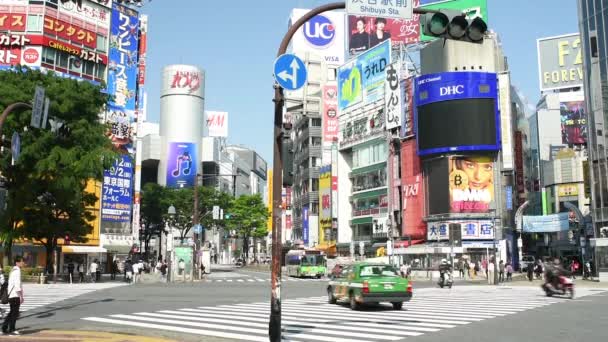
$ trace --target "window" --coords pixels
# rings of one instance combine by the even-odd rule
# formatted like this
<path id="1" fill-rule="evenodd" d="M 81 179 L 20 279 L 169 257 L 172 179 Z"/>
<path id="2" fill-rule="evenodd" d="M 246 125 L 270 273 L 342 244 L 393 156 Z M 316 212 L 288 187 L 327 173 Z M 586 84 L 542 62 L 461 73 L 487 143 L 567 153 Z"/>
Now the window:
<path id="1" fill-rule="evenodd" d="M 60 52 L 58 52 L 57 55 L 57 66 L 68 69 L 69 59 L 72 57 L 66 53 Z"/>
<path id="2" fill-rule="evenodd" d="M 107 49 L 107 37 L 99 35 L 97 35 L 97 40 L 96 45 L 97 50 L 105 52 Z"/>
<path id="3" fill-rule="evenodd" d="M 42 32 L 43 24 L 42 16 L 38 15 L 28 15 L 27 19 L 27 23 L 26 25 L 27 31 L 32 32 Z"/>
<path id="4" fill-rule="evenodd" d="M 310 214 L 318 215 L 319 213 L 319 205 L 320 204 L 312 202 L 314 203 L 310 203 Z"/>
<path id="5" fill-rule="evenodd" d="M 82 69 L 82 64 L 86 62 L 84 62 L 78 58 L 77 58 L 70 56 L 69 60 L 70 60 L 69 66 L 69 70 L 71 71 L 80 73 L 83 68 Z"/>
<path id="6" fill-rule="evenodd" d="M 85 61 L 84 64 L 83 73 L 90 76 L 94 77 L 95 75 L 95 63 L 94 63 L 90 61 Z"/>
<path id="7" fill-rule="evenodd" d="M 96 77 L 100 79 L 104 79 L 105 78 L 106 66 L 101 64 L 97 64 L 97 75 Z"/>
<path id="8" fill-rule="evenodd" d="M 44 63 L 53 64 L 54 66 L 55 62 L 55 54 L 56 50 L 50 48 L 44 47 L 43 49 L 43 53 L 42 62 Z"/>
<path id="9" fill-rule="evenodd" d="M 311 121 L 311 126 L 314 127 L 321 127 L 322 123 L 322 119 L 320 118 L 312 118 Z"/>
<path id="10" fill-rule="evenodd" d="M 312 179 L 312 187 L 311 191 L 319 191 L 319 179 Z"/>
<path id="11" fill-rule="evenodd" d="M 591 57 L 596 58 L 598 57 L 598 49 L 597 38 L 595 35 L 590 37 L 591 56 Z"/>
<path id="12" fill-rule="evenodd" d="M 320 166 L 320 158 L 316 157 L 312 157 L 311 160 L 311 167 L 316 167 Z"/>
<path id="13" fill-rule="evenodd" d="M 332 68 L 328 68 L 327 72 L 328 72 L 327 76 L 327 80 L 330 81 L 335 81 L 337 78 L 337 69 Z"/>
<path id="14" fill-rule="evenodd" d="M 311 142 L 312 146 L 321 146 L 322 142 L 322 141 L 321 137 L 311 137 Z"/>

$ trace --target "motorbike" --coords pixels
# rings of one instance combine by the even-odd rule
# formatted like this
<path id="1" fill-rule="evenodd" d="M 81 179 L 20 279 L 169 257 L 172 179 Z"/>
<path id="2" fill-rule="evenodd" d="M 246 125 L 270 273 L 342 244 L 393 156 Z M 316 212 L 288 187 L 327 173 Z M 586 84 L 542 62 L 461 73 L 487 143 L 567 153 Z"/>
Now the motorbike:
<path id="1" fill-rule="evenodd" d="M 558 283 L 557 287 L 555 287 L 547 281 L 541 286 L 545 292 L 547 297 L 550 297 L 554 295 L 567 295 L 570 299 L 574 299 L 574 281 L 568 277 L 562 276 L 558 276 Z"/>
<path id="2" fill-rule="evenodd" d="M 453 284 L 453 280 L 452 277 L 451 272 L 444 272 L 443 281 L 440 277 L 438 284 L 441 288 L 442 288 L 446 287 L 451 288 Z"/>

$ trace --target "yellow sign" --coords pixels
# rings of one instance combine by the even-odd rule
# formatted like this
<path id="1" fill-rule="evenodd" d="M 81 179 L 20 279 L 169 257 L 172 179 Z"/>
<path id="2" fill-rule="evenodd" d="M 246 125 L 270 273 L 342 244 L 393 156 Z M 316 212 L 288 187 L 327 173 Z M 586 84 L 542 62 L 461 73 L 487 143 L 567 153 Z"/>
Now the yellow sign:
<path id="1" fill-rule="evenodd" d="M 577 183 L 571 183 L 567 184 L 564 184 L 558 185 L 558 196 L 561 197 L 574 196 L 578 196 L 578 190 L 579 184 Z"/>

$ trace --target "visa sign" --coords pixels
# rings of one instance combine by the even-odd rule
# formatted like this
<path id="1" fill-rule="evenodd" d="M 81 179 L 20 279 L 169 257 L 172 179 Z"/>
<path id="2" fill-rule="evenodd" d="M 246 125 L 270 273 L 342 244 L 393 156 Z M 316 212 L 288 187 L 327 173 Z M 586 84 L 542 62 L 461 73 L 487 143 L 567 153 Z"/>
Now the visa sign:
<path id="1" fill-rule="evenodd" d="M 335 29 L 333 24 L 330 19 L 325 16 L 321 15 L 317 15 L 305 23 L 304 28 L 304 35 L 307 41 L 311 44 L 316 47 L 323 48 L 327 47 L 333 40 L 335 36 Z"/>
<path id="2" fill-rule="evenodd" d="M 464 92 L 464 86 L 462 85 L 456 85 L 454 86 L 440 87 L 440 96 L 463 94 Z"/>

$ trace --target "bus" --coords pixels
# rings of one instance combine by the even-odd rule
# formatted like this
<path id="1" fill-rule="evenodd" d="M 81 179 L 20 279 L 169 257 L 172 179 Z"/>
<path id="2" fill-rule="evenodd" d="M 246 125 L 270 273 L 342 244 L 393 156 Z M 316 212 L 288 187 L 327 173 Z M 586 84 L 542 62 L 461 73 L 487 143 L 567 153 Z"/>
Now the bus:
<path id="1" fill-rule="evenodd" d="M 286 261 L 287 275 L 295 277 L 313 277 L 320 278 L 325 275 L 327 270 L 325 253 L 321 251 L 313 250 L 297 249 L 299 250 L 290 250 L 286 255 Z"/>

